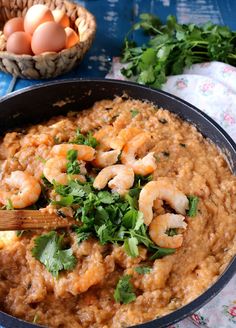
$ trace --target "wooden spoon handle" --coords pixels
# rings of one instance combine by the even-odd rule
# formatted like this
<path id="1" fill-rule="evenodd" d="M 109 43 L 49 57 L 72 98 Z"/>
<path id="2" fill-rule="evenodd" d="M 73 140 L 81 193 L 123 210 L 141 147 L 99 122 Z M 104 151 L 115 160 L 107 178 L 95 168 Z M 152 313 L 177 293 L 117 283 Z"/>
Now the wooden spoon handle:
<path id="1" fill-rule="evenodd" d="M 55 214 L 47 214 L 42 212 L 38 210 L 0 210 L 0 231 L 21 230 L 49 229 L 55 229 L 68 227 L 75 223 L 75 221 L 71 219 L 72 220 L 61 218 Z"/>

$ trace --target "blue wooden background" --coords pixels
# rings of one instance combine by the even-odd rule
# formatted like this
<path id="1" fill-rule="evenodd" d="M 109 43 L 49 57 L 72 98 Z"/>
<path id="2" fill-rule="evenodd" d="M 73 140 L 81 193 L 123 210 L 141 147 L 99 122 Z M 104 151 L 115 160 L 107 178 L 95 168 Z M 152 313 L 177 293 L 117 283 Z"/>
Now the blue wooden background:
<path id="1" fill-rule="evenodd" d="M 179 22 L 184 23 L 190 22 L 201 23 L 211 20 L 215 23 L 223 25 L 228 25 L 231 29 L 236 30 L 236 0 L 197 0 L 193 1 L 189 0 L 91 0 L 83 1 L 73 0 L 84 6 L 95 15 L 98 27 L 96 37 L 92 47 L 79 67 L 59 78 L 60 79 L 79 77 L 104 77 L 109 69 L 112 57 L 119 55 L 124 37 L 127 32 L 140 13 L 145 12 L 149 12 L 157 14 L 164 21 L 169 14 L 176 15 Z M 0 96 L 5 95 L 11 88 L 12 77 L 10 75 L 0 72 Z M 17 79 L 13 89 L 15 90 L 38 83 L 43 83 L 45 81 L 33 81 Z M 142 43 L 143 37 L 140 33 L 136 33 L 134 37 L 138 42 Z"/>

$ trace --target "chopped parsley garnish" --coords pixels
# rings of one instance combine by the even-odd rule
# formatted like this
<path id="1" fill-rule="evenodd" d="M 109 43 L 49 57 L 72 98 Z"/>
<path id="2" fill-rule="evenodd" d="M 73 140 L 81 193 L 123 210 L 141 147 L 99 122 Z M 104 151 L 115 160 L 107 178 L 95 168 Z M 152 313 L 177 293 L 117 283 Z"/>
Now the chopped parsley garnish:
<path id="1" fill-rule="evenodd" d="M 131 109 L 131 114 L 132 118 L 133 118 L 139 114 L 139 111 L 135 109 L 133 109 L 132 111 Z"/>
<path id="2" fill-rule="evenodd" d="M 175 249 L 169 248 L 159 248 L 150 258 L 150 260 L 153 260 L 164 257 L 165 256 L 170 255 L 174 253 L 175 253 Z"/>
<path id="3" fill-rule="evenodd" d="M 58 235 L 54 230 L 48 233 L 35 238 L 34 243 L 36 244 L 32 250 L 32 255 L 43 264 L 44 264 L 47 269 L 54 277 L 58 277 L 58 275 L 61 270 L 70 270 L 74 268 L 76 264 L 76 259 L 74 256 L 71 248 L 67 249 L 63 249 L 63 243 L 64 239 L 63 235 Z"/>
<path id="4" fill-rule="evenodd" d="M 114 298 L 117 303 L 120 303 L 127 304 L 135 300 L 136 299 L 136 295 L 135 295 L 133 286 L 130 281 L 131 277 L 131 275 L 123 275 L 125 276 L 121 277 L 117 284 L 114 294 Z"/>
<path id="5" fill-rule="evenodd" d="M 124 247 L 127 254 L 132 257 L 137 257 L 139 255 L 138 246 L 137 248 L 138 243 L 138 239 L 135 237 L 129 237 L 131 238 L 127 238 L 124 243 Z"/>
<path id="6" fill-rule="evenodd" d="M 187 215 L 190 217 L 195 217 L 197 214 L 197 209 L 199 201 L 199 198 L 196 196 L 188 196 L 189 204 L 189 210 L 187 211 Z"/>
<path id="7" fill-rule="evenodd" d="M 76 134 L 76 135 L 75 139 L 71 141 L 71 143 L 80 144 L 82 144 L 90 146 L 94 148 L 99 144 L 97 140 L 93 136 L 91 132 L 87 133 L 87 135 L 84 135 L 80 133 L 80 129 L 77 129 Z"/>
<path id="8" fill-rule="evenodd" d="M 139 266 L 141 267 L 136 267 L 135 270 L 138 274 L 142 275 L 145 274 L 149 274 L 152 270 L 152 268 L 151 267 Z"/>
<path id="9" fill-rule="evenodd" d="M 64 206 L 70 206 L 74 209 L 74 217 L 81 221 L 81 225 L 74 228 L 79 243 L 91 236 L 98 238 L 101 244 L 112 243 L 118 243 L 123 244 L 126 252 L 129 256 L 134 257 L 139 255 L 138 245 L 143 244 L 152 253 L 160 251 L 157 255 L 161 257 L 164 252 L 161 248 L 154 244 L 148 235 L 146 226 L 143 220 L 143 214 L 138 211 L 138 199 L 143 179 L 137 176 L 134 186 L 125 197 L 121 197 L 118 193 L 113 193 L 109 190 L 99 191 L 93 188 L 92 182 L 81 183 L 80 181 L 72 180 L 66 185 L 55 185 L 55 192 L 61 196 L 60 200 L 51 202 L 54 204 Z M 144 177 L 146 182 L 151 178 L 149 177 Z"/>
<path id="10" fill-rule="evenodd" d="M 67 160 L 68 160 L 66 168 L 67 172 L 67 174 L 79 174 L 80 172 L 80 167 L 79 163 L 77 159 L 78 155 L 78 151 L 72 149 L 67 152 Z"/>
<path id="11" fill-rule="evenodd" d="M 10 198 L 9 200 L 8 198 L 6 206 L 6 210 L 14 210 L 14 207 L 12 202 Z"/>

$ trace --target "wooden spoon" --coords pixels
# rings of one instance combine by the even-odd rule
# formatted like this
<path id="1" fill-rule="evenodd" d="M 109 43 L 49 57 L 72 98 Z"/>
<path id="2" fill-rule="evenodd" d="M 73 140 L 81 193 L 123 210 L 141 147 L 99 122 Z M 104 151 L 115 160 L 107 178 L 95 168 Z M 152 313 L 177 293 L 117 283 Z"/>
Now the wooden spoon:
<path id="1" fill-rule="evenodd" d="M 72 218 L 62 218 L 55 214 L 47 214 L 42 212 L 38 210 L 0 210 L 0 231 L 23 230 L 47 229 L 51 229 L 66 228 L 76 223 Z"/>

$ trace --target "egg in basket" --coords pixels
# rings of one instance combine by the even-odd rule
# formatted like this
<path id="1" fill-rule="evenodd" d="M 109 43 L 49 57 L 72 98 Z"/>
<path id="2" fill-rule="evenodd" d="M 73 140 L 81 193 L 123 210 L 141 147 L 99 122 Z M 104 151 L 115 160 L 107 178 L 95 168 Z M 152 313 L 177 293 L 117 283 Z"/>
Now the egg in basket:
<path id="1" fill-rule="evenodd" d="M 0 0 L 0 70 L 18 77 L 29 79 L 36 79 L 53 78 L 67 72 L 77 65 L 82 59 L 84 55 L 91 45 L 96 31 L 96 24 L 94 16 L 83 7 L 79 5 L 66 1 L 58 0 L 36 0 L 32 1 L 28 0 L 15 1 Z"/>

